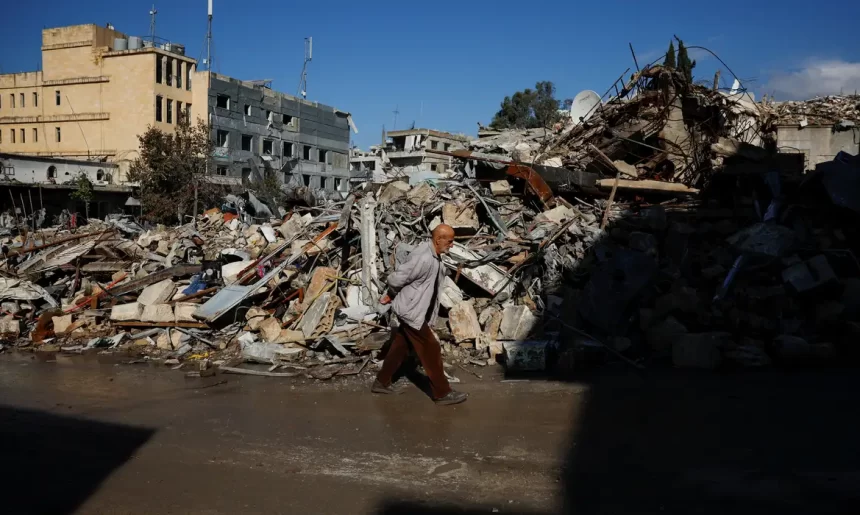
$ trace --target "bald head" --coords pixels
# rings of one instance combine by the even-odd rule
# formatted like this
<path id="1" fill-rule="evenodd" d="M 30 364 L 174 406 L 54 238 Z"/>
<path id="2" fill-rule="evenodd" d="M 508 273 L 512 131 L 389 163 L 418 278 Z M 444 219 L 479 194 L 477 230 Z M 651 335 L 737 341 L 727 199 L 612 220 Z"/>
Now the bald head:
<path id="1" fill-rule="evenodd" d="M 432 242 L 437 254 L 440 255 L 448 252 L 453 245 L 454 237 L 454 229 L 450 226 L 446 224 L 441 224 L 434 228 L 431 234 Z"/>

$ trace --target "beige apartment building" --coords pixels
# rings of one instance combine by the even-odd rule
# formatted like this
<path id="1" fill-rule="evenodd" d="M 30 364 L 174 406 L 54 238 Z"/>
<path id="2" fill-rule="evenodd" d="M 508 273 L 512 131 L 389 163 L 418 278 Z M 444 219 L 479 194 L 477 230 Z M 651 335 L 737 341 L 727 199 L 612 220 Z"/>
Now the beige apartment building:
<path id="1" fill-rule="evenodd" d="M 171 132 L 181 117 L 192 115 L 196 61 L 185 56 L 182 45 L 150 41 L 128 36 L 113 29 L 90 24 L 47 29 L 42 32 L 42 71 L 0 75 L 0 152 L 38 156 L 104 161 L 118 164 L 118 177 L 111 178 L 111 183 L 123 182 L 131 161 L 138 157 L 139 136 L 149 125 Z M 206 104 L 206 85 L 201 83 L 197 97 Z"/>

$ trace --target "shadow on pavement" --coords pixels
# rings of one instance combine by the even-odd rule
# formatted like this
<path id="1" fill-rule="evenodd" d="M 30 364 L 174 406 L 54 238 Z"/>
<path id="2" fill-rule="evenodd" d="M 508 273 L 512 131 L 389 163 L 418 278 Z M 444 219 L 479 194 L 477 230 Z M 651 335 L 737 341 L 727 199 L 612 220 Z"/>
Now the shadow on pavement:
<path id="1" fill-rule="evenodd" d="M 2 483 L 2 512 L 12 514 L 66 514 L 75 512 L 99 487 L 106 478 L 125 463 L 154 434 L 155 430 L 106 423 L 5 406 L 0 406 L 0 464 L 4 471 Z"/>

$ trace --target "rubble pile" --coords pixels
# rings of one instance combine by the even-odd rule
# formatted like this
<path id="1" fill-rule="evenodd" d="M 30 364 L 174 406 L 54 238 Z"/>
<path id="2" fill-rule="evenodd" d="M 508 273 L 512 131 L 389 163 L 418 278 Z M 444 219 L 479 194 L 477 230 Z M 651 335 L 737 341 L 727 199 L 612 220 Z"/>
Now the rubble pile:
<path id="1" fill-rule="evenodd" d="M 773 102 L 764 104 L 771 118 L 775 122 L 783 124 L 797 124 L 801 126 L 812 125 L 835 125 L 840 124 L 853 126 L 860 121 L 860 95 L 833 95 L 802 101 Z"/>
<path id="2" fill-rule="evenodd" d="M 7 237 L 0 286 L 2 336 L 9 346 L 42 352 L 124 352 L 133 360 L 157 359 L 182 368 L 199 361 L 190 374 L 208 374 L 212 364 L 224 372 L 283 377 L 306 375 L 320 379 L 371 372 L 398 321 L 381 299 L 387 294 L 386 277 L 442 222 L 455 229 L 455 245 L 442 259 L 449 273 L 439 294 L 442 311 L 435 328 L 448 364 L 482 366 L 503 363 L 508 371 L 569 371 L 595 363 L 618 361 L 637 368 L 665 363 L 679 367 L 764 366 L 780 362 L 807 362 L 854 355 L 860 308 L 860 264 L 857 260 L 860 160 L 844 153 L 805 176 L 777 151 L 766 128 L 782 107 L 752 103 L 745 95 L 688 84 L 680 73 L 656 65 L 636 73 L 611 100 L 584 117 L 544 130 L 503 131 L 450 154 L 458 164 L 439 178 L 410 185 L 407 180 L 360 184 L 345 200 L 318 197 L 304 206 L 268 206 L 249 193 L 246 203 L 233 196 L 188 224 L 175 227 L 142 227 L 122 216 L 91 224 L 74 234 L 59 227 Z"/>

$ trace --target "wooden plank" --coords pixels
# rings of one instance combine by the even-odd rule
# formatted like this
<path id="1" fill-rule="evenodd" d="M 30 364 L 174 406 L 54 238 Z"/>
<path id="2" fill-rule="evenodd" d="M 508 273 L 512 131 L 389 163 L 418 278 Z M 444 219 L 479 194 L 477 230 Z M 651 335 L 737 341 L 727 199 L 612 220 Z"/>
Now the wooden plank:
<path id="1" fill-rule="evenodd" d="M 126 327 L 155 327 L 174 328 L 172 327 L 181 328 L 207 328 L 207 324 L 192 322 L 150 322 L 128 321 L 112 321 L 111 324 L 115 326 Z"/>
<path id="2" fill-rule="evenodd" d="M 629 180 L 621 179 L 617 181 L 617 187 L 626 190 L 673 194 L 686 194 L 695 195 L 699 193 L 698 189 L 686 187 L 684 184 L 651 180 Z M 596 185 L 602 189 L 611 189 L 615 184 L 615 179 L 602 179 L 597 181 Z"/>

